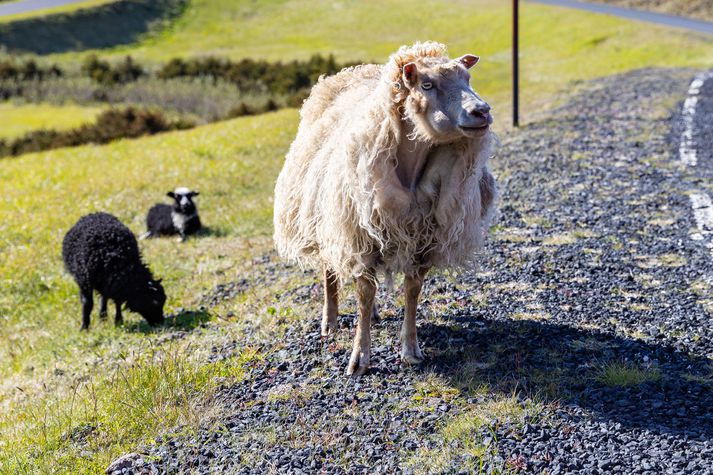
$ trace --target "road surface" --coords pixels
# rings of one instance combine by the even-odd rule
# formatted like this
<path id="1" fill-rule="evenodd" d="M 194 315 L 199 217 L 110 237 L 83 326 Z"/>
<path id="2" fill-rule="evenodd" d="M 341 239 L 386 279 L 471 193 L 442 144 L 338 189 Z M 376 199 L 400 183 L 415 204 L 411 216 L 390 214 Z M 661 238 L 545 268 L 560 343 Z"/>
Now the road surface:
<path id="1" fill-rule="evenodd" d="M 649 12 L 630 9 L 608 5 L 588 3 L 570 0 L 527 0 L 530 2 L 562 7 L 573 8 L 584 10 L 596 13 L 606 14 L 643 22 L 684 29 L 691 31 L 713 35 L 713 23 L 699 20 L 692 19 L 659 13 Z"/>
<path id="2" fill-rule="evenodd" d="M 84 0 L 23 0 L 14 2 L 0 4 L 0 16 L 12 15 L 62 6 L 75 3 L 80 3 Z"/>

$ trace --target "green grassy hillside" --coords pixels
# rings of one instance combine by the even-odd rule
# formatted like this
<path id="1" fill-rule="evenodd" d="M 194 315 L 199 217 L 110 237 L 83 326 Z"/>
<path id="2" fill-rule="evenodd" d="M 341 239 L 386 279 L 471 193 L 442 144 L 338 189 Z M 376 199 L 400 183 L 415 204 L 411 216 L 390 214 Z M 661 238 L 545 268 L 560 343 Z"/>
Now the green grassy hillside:
<path id="1" fill-rule="evenodd" d="M 18 137 L 29 131 L 39 129 L 51 129 L 60 130 L 69 129 L 93 121 L 102 109 L 97 107 L 80 106 L 69 104 L 59 106 L 48 104 L 15 104 L 7 101 L 6 103 L 0 103 L 0 139 L 6 139 Z"/>
<path id="2" fill-rule="evenodd" d="M 129 54 L 143 61 L 162 62 L 176 56 L 217 55 L 236 59 L 246 57 L 286 60 L 309 57 L 312 53 L 335 54 L 339 61 L 382 61 L 400 45 L 428 38 L 446 43 L 454 56 L 473 51 L 483 57 L 474 78 L 475 86 L 494 103 L 501 118 L 509 103 L 510 63 L 510 4 L 497 0 L 461 1 L 449 2 L 426 0 L 414 8 L 412 2 L 401 0 L 342 2 L 295 0 L 275 0 L 263 2 L 216 0 L 195 0 L 170 28 L 137 44 L 100 52 L 112 56 Z M 522 9 L 522 68 L 523 98 L 526 110 L 547 105 L 555 94 L 577 81 L 646 66 L 682 66 L 705 67 L 713 63 L 713 38 L 584 12 L 525 3 Z M 81 56 L 74 53 L 51 57 L 61 62 L 76 61 Z M 374 20 L 388 17 L 388 22 Z"/>
<path id="3" fill-rule="evenodd" d="M 209 316 L 200 311 L 200 296 L 250 263 L 255 250 L 268 251 L 270 244 L 273 182 L 296 128 L 296 112 L 286 111 L 132 141 L 122 141 L 101 147 L 91 146 L 60 150 L 3 160 L 0 169 L 0 236 L 0 352 L 0 473 L 29 473 L 57 471 L 64 473 L 99 473 L 114 456 L 176 424 L 191 424 L 200 419 L 197 406 L 212 386 L 214 377 L 239 374 L 242 360 L 217 366 L 205 364 L 205 352 L 222 339 L 221 335 L 185 337 L 182 331 L 200 324 Z M 100 209 L 115 214 L 137 234 L 143 232 L 145 211 L 155 202 L 165 201 L 165 192 L 183 183 L 201 191 L 200 203 L 202 220 L 210 227 L 207 235 L 182 244 L 171 239 L 143 241 L 141 247 L 156 276 L 163 278 L 168 298 L 166 312 L 177 315 L 167 330 L 152 332 L 137 315 L 129 314 L 126 327 L 118 328 L 93 316 L 91 332 L 79 332 L 80 309 L 76 285 L 62 267 L 61 242 L 63 235 L 81 215 Z M 88 424 L 96 430 L 88 448 L 67 435 Z M 157 372 L 168 371 L 177 376 L 154 387 Z M 221 329 L 227 339 L 242 326 L 232 321 Z M 239 299 L 224 303 L 238 315 L 246 302 Z M 145 406 L 136 406 L 135 384 L 145 393 Z M 247 303 L 265 311 L 265 302 L 257 298 Z M 132 404 L 130 412 L 122 404 Z"/>

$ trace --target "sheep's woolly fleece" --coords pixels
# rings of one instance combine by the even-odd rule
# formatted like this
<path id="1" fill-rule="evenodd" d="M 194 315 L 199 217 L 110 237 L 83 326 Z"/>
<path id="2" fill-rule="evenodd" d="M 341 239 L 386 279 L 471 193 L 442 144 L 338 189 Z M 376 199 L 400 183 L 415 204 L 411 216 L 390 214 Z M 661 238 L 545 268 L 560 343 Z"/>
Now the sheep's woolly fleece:
<path id="1" fill-rule="evenodd" d="M 411 120 L 416 126 L 415 134 L 408 138 L 427 141 L 429 134 L 418 126 L 419 97 L 401 84 L 402 66 L 413 61 L 419 68 L 450 63 L 444 45 L 427 42 L 402 47 L 383 65 L 364 65 L 348 68 L 333 76 L 320 78 L 301 110 L 301 123 L 276 184 L 274 221 L 276 246 L 281 256 L 309 267 L 328 266 L 342 279 L 377 271 L 414 273 L 423 264 L 438 268 L 467 267 L 473 264 L 493 214 L 491 209 L 482 212 L 479 184 L 496 140 L 491 132 L 478 139 L 464 137 L 452 143 L 431 143 L 428 163 L 415 190 L 398 189 L 388 178 L 396 172 L 398 142 L 407 139 L 402 132 L 402 121 Z"/>

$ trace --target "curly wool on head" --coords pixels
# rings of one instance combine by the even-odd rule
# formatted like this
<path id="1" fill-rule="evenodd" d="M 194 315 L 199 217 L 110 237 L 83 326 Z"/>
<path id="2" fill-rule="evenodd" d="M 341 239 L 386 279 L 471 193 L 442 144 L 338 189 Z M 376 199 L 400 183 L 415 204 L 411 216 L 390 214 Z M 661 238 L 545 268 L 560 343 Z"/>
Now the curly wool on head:
<path id="1" fill-rule="evenodd" d="M 425 66 L 448 63 L 445 46 L 433 41 L 400 48 L 384 65 L 364 65 L 348 68 L 333 76 L 320 78 L 303 106 L 297 136 L 290 149 L 275 188 L 274 239 L 281 256 L 310 267 L 327 266 L 341 279 L 376 271 L 414 273 L 417 266 L 425 264 L 438 268 L 468 266 L 472 264 L 495 211 L 492 201 L 485 210 L 481 202 L 481 179 L 489 173 L 485 164 L 492 153 L 494 138 L 489 132 L 480 138 L 466 138 L 446 144 L 433 144 L 429 159 L 417 189 L 410 193 L 389 184 L 397 164 L 397 150 L 402 138 L 402 122 L 418 112 L 417 102 L 403 84 L 401 72 L 404 65 L 410 62 Z M 429 132 L 415 128 L 413 139 L 429 142 Z"/>

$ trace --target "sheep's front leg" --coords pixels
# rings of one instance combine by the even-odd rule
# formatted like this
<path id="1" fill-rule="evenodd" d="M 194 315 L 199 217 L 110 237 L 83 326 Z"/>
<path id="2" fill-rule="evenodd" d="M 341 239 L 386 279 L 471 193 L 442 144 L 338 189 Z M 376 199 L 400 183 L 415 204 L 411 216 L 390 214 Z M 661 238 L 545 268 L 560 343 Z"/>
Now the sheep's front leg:
<path id="1" fill-rule="evenodd" d="M 338 300 L 338 280 L 335 274 L 327 268 L 324 269 L 324 302 L 321 326 L 321 335 L 326 336 L 337 330 Z"/>
<path id="2" fill-rule="evenodd" d="M 101 319 L 105 319 L 107 316 L 107 299 L 104 295 L 100 295 L 100 310 L 99 315 Z"/>
<path id="3" fill-rule="evenodd" d="M 121 303 L 117 301 L 115 301 L 115 307 L 116 311 L 115 316 L 115 326 L 119 326 L 123 324 L 123 320 L 121 308 Z"/>
<path id="4" fill-rule="evenodd" d="M 401 357 L 403 363 L 416 365 L 423 362 L 424 356 L 418 345 L 416 322 L 417 306 L 424 278 L 429 268 L 423 268 L 414 276 L 405 276 L 405 282 L 406 304 L 404 321 L 402 325 L 401 333 L 400 337 L 401 341 Z"/>
<path id="5" fill-rule="evenodd" d="M 90 315 L 93 308 L 93 296 L 92 291 L 80 290 L 80 300 L 82 304 L 82 323 L 81 330 L 88 330 L 90 322 Z"/>
<path id="6" fill-rule="evenodd" d="M 356 279 L 356 285 L 359 310 L 359 316 L 349 365 L 346 374 L 358 376 L 363 375 L 368 370 L 370 359 L 370 323 L 374 306 L 374 299 L 376 291 L 376 282 L 369 277 L 361 276 Z"/>

